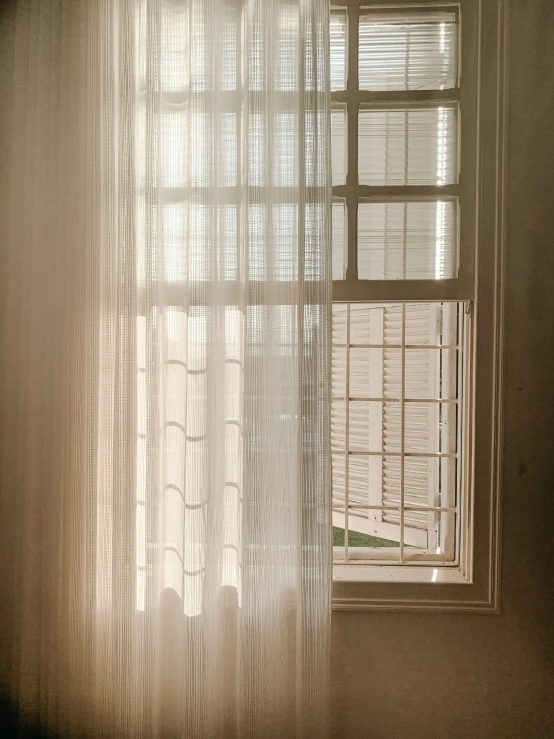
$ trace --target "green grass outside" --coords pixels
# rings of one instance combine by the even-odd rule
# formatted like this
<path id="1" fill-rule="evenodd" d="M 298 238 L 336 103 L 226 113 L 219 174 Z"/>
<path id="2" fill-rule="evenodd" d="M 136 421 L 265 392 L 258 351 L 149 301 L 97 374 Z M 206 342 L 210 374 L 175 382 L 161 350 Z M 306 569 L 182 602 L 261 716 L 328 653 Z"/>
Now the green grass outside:
<path id="1" fill-rule="evenodd" d="M 353 531 L 349 531 L 349 547 L 397 547 L 399 546 L 398 542 L 387 540 Z M 343 528 L 333 527 L 333 546 L 344 546 L 345 533 Z"/>

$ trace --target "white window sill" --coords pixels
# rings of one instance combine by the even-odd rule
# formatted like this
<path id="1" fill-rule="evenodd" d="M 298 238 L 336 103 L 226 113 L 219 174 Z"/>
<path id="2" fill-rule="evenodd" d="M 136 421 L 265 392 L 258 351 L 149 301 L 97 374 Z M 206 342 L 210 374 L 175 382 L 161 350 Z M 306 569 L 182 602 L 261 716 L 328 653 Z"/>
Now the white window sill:
<path id="1" fill-rule="evenodd" d="M 397 611 L 486 613 L 493 614 L 499 613 L 498 563 L 491 559 L 488 566 L 481 561 L 478 569 L 470 568 L 470 574 L 465 574 L 459 566 L 422 566 L 412 565 L 404 566 L 385 564 L 381 565 L 360 563 L 350 564 L 337 563 L 333 567 L 332 606 L 334 611 Z"/>
<path id="2" fill-rule="evenodd" d="M 459 567 L 400 566 L 353 564 L 334 564 L 333 569 L 333 581 L 338 582 L 350 582 L 354 583 L 367 582 L 384 583 L 388 582 L 399 583 L 419 583 L 423 584 L 438 583 L 469 584 L 470 583 Z"/>

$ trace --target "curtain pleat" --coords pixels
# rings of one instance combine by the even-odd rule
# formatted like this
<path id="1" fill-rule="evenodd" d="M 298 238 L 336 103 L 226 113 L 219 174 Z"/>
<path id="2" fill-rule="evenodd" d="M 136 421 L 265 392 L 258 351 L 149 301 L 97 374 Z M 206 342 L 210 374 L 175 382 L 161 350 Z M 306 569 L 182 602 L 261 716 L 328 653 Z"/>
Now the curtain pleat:
<path id="1" fill-rule="evenodd" d="M 0 684 L 14 713 L 13 725 L 34 727 L 51 736 L 132 737 L 325 737 L 328 733 L 328 671 L 330 635 L 330 146 L 328 5 L 321 0 L 28 0 L 18 3 L 8 35 L 14 51 L 9 160 L 0 183 L 8 204 L 2 234 L 0 505 L 0 626 L 3 638 Z"/>

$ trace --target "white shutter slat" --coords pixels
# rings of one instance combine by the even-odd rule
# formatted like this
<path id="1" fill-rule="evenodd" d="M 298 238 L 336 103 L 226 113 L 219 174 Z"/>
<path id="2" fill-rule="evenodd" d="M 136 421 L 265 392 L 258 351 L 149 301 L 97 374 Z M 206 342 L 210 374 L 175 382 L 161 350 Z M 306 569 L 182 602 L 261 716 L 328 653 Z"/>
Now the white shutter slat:
<path id="1" fill-rule="evenodd" d="M 405 451 L 429 452 L 430 437 L 432 432 L 428 409 L 420 404 L 405 403 L 404 416 L 404 439 Z M 418 344 L 435 343 L 436 337 L 431 338 L 430 334 L 436 327 L 436 307 L 432 304 L 407 304 L 405 312 L 405 344 Z M 429 505 L 429 465 L 427 459 L 404 458 L 404 495 L 405 505 Z M 413 396 L 423 398 L 429 396 L 430 371 L 429 352 L 423 350 L 410 359 L 410 352 L 406 351 L 406 360 L 410 367 L 410 390 Z M 400 505 L 400 458 L 385 457 L 383 461 L 383 505 Z M 404 511 L 404 544 L 427 547 L 427 534 L 428 514 L 415 511 Z M 391 408 L 388 403 L 384 410 L 384 451 L 394 451 L 400 446 L 401 424 L 401 407 Z M 385 310 L 385 332 L 387 343 L 400 344 L 402 340 L 402 306 L 392 306 Z M 402 371 L 401 360 L 392 350 L 384 349 L 385 381 L 400 389 Z M 398 541 L 400 536 L 400 514 L 395 512 L 385 512 L 383 518 L 385 522 L 398 524 Z"/>

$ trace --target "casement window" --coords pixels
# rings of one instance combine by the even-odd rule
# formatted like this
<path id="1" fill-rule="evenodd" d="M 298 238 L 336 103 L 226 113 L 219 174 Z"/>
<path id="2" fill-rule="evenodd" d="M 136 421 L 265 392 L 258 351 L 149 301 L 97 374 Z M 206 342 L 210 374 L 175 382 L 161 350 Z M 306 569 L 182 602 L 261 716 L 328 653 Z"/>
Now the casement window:
<path id="1" fill-rule="evenodd" d="M 346 0 L 331 9 L 332 155 L 333 203 L 332 443 L 334 570 L 334 605 L 339 608 L 436 608 L 495 611 L 498 607 L 497 566 L 497 493 L 495 471 L 499 433 L 498 404 L 501 309 L 501 247 L 504 4 L 483 5 L 476 0 L 453 3 L 362 2 Z"/>

